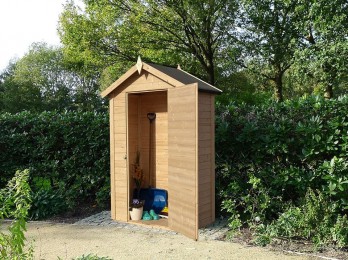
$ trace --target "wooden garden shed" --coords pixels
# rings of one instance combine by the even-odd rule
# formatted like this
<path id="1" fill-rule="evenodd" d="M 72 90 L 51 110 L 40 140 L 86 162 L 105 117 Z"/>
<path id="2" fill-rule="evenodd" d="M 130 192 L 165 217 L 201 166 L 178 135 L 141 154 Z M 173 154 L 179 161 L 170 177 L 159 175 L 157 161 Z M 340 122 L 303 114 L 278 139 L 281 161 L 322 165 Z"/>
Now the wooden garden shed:
<path id="1" fill-rule="evenodd" d="M 100 94 L 104 97 L 109 97 L 110 119 L 110 148 L 111 182 L 111 215 L 114 220 L 130 222 L 129 205 L 133 195 L 134 186 L 131 170 L 138 152 L 140 156 L 140 164 L 145 176 L 144 185 L 167 190 L 168 198 L 169 217 L 166 225 L 171 229 L 194 239 L 198 239 L 198 229 L 212 223 L 215 219 L 215 139 L 214 132 L 215 126 L 214 119 L 215 115 L 214 100 L 215 95 L 222 92 L 213 86 L 180 69 L 142 62 L 139 58 L 137 63 L 109 87 Z M 155 113 L 156 118 L 152 123 L 148 118 L 149 113 Z"/>

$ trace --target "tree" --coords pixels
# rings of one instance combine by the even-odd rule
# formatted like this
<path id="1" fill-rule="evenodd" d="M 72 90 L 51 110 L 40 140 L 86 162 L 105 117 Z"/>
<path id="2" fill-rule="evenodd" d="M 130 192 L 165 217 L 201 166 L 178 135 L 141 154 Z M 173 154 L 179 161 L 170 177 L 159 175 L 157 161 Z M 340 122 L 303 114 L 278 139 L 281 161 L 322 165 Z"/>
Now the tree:
<path id="1" fill-rule="evenodd" d="M 85 8 L 83 10 L 71 2 L 65 6 L 65 10 L 61 16 L 59 29 L 65 52 L 75 59 L 90 64 L 94 64 L 102 69 L 114 66 L 118 69 L 126 66 L 129 61 L 134 62 L 139 54 L 143 59 L 170 65 L 177 63 L 185 64 L 185 69 L 206 78 L 208 82 L 215 84 L 219 64 L 219 60 L 226 59 L 231 53 L 230 49 L 234 41 L 233 35 L 235 18 L 238 7 L 236 0 L 205 0 L 201 1 L 185 0 L 176 1 L 172 0 L 148 0 L 144 1 L 126 0 L 84 0 Z M 124 68 L 118 71 L 123 73 Z"/>
<path id="2" fill-rule="evenodd" d="M 241 14 L 241 27 L 240 36 L 241 44 L 244 49 L 244 66 L 250 69 L 251 71 L 267 80 L 273 81 L 276 101 L 283 102 L 283 78 L 285 73 L 292 65 L 294 61 L 294 54 L 299 46 L 300 40 L 299 32 L 296 25 L 296 20 L 300 18 L 296 15 L 297 1 L 269 0 L 242 0 L 243 6 Z"/>
<path id="3" fill-rule="evenodd" d="M 11 62 L 0 76 L 0 111 L 5 112 L 16 113 L 25 110 L 38 111 L 42 111 L 43 105 L 41 96 L 40 89 L 36 87 L 31 84 L 22 85 L 14 80 L 14 75 L 16 68 L 16 62 Z"/>
<path id="4" fill-rule="evenodd" d="M 7 68 L 0 76 L 0 110 L 6 112 L 14 113 L 26 110 L 34 112 L 40 112 L 46 110 L 81 110 L 85 111 L 92 110 L 103 111 L 106 109 L 103 101 L 99 95 L 99 74 L 94 69 L 86 70 L 77 63 L 68 62 L 64 59 L 62 49 L 58 47 L 49 46 L 45 43 L 35 43 L 30 46 L 29 50 L 21 59 L 9 64 Z"/>
<path id="5" fill-rule="evenodd" d="M 98 83 L 95 77 L 88 75 L 83 75 L 77 73 L 73 70 L 74 64 L 67 63 L 64 59 L 62 50 L 57 47 L 51 47 L 44 43 L 34 43 L 26 54 L 16 64 L 13 74 L 13 81 L 23 89 L 25 88 L 38 90 L 41 96 L 43 110 L 54 110 L 77 109 L 87 110 L 92 109 L 99 109 L 102 105 L 101 99 L 98 94 Z"/>
<path id="6" fill-rule="evenodd" d="M 324 87 L 324 96 L 327 98 L 332 98 L 334 94 L 333 91 L 335 87 L 337 92 L 340 85 L 347 86 L 348 62 L 348 6 L 346 0 L 335 0 L 329 1 L 319 0 L 305 1 L 301 1 L 298 9 L 299 15 L 302 19 L 297 22 L 303 38 L 303 44 L 306 48 L 300 49 L 297 54 L 299 77 L 309 76 Z"/>
<path id="7" fill-rule="evenodd" d="M 44 105 L 46 110 L 58 109 L 59 110 L 68 107 L 71 102 L 71 97 L 69 87 L 72 81 L 62 68 L 62 63 L 61 65 L 62 58 L 61 54 L 57 48 L 49 47 L 44 43 L 35 43 L 30 46 L 29 51 L 17 62 L 15 71 L 14 72 L 14 81 L 24 87 L 28 87 L 32 86 L 38 89 L 42 95 Z"/>

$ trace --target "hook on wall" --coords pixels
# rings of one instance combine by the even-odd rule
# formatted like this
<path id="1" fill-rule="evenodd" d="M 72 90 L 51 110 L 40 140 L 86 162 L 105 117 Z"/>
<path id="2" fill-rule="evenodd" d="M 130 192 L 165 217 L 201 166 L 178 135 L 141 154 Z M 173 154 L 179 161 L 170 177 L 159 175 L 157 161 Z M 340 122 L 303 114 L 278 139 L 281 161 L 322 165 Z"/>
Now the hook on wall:
<path id="1" fill-rule="evenodd" d="M 150 124 L 156 117 L 156 113 L 149 113 L 148 112 L 147 117 L 150 121 Z"/>

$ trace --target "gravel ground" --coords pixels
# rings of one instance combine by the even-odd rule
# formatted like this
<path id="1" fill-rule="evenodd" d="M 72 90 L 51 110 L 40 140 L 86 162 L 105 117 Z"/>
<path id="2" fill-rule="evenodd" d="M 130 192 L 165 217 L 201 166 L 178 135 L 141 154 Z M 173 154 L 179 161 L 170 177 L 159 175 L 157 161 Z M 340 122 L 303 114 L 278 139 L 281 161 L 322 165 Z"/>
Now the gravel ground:
<path id="1" fill-rule="evenodd" d="M 289 254 L 264 248 L 256 247 L 235 243 L 220 241 L 228 230 L 226 220 L 218 220 L 212 225 L 204 229 L 199 229 L 199 241 L 195 241 L 173 231 L 158 228 L 119 222 L 111 220 L 109 211 L 104 211 L 73 223 L 63 223 L 39 221 L 33 221 L 28 223 L 28 229 L 26 235 L 28 244 L 34 245 L 34 255 L 36 260 L 44 260 L 71 259 L 90 254 L 113 259 L 220 259 L 243 259 L 271 260 L 276 259 L 283 260 L 294 259 L 298 260 L 307 259 L 317 259 L 316 257 L 310 256 Z M 7 221 L 0 229 L 4 229 L 10 222 Z"/>
<path id="2" fill-rule="evenodd" d="M 287 255 L 261 248 L 244 246 L 236 243 L 232 243 L 214 240 L 201 240 L 196 242 L 182 235 L 158 231 L 153 228 L 151 231 L 129 227 L 120 228 L 116 226 L 101 226 L 64 224 L 60 224 L 39 222 L 33 222 L 28 224 L 28 230 L 27 235 L 28 241 L 33 243 L 34 247 L 35 259 L 71 259 L 82 255 L 95 254 L 115 259 L 225 259 L 263 259 L 268 260 L 277 259 L 281 260 L 296 259 L 314 259 L 302 256 Z"/>

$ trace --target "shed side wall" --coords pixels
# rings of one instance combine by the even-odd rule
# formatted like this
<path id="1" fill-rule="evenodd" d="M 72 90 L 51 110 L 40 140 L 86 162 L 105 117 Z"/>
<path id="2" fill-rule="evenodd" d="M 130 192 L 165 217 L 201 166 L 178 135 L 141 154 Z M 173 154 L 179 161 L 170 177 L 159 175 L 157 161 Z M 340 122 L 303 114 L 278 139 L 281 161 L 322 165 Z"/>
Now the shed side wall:
<path id="1" fill-rule="evenodd" d="M 111 218 L 114 219 L 116 218 L 116 213 L 115 186 L 115 175 L 114 177 L 115 169 L 115 164 L 114 166 L 115 160 L 114 162 L 115 154 L 114 133 L 114 113 L 113 115 L 114 109 L 114 96 L 112 95 L 109 101 L 109 111 L 110 139 L 110 172 L 111 192 Z"/>
<path id="2" fill-rule="evenodd" d="M 215 131 L 214 120 L 215 115 L 214 106 L 214 95 L 200 92 L 198 100 L 198 122 L 199 126 L 198 131 L 198 153 L 199 161 L 198 168 L 199 206 L 199 227 L 204 227 L 214 222 L 215 218 L 215 153 L 214 148 L 215 142 L 214 129 Z"/>

